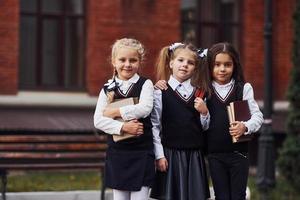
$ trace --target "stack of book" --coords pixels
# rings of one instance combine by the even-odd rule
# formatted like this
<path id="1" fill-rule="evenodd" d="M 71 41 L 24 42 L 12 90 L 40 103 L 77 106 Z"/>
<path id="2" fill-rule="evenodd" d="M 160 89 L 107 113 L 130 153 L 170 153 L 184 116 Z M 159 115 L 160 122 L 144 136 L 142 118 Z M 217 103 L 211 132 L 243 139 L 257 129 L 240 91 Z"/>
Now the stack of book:
<path id="1" fill-rule="evenodd" d="M 247 121 L 251 118 L 251 114 L 249 108 L 248 102 L 247 100 L 243 100 L 241 101 L 235 101 L 230 103 L 227 107 L 227 111 L 229 119 L 229 122 L 230 124 L 236 121 Z M 243 142 L 250 141 L 252 138 L 252 134 L 248 134 L 250 135 L 244 135 L 240 136 L 237 140 L 235 137 L 232 137 L 232 142 L 234 143 L 239 142 Z"/>

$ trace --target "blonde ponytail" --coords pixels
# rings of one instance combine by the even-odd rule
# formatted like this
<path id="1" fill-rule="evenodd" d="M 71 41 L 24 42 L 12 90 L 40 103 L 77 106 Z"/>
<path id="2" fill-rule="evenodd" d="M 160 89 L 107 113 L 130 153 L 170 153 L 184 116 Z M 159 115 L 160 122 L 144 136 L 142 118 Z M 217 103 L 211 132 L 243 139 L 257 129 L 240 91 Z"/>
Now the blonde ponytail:
<path id="1" fill-rule="evenodd" d="M 170 60 L 171 60 L 169 50 L 169 46 L 165 46 L 167 47 L 162 48 L 159 54 L 159 56 L 157 60 L 156 69 L 156 76 L 157 80 L 167 80 L 171 74 L 171 70 L 169 66 Z"/>

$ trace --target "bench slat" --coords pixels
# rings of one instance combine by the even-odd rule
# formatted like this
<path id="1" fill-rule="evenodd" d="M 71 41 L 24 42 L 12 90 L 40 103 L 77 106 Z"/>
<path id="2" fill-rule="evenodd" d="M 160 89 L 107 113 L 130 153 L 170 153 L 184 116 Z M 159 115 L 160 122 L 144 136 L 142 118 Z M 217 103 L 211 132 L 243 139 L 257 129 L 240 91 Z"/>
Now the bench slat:
<path id="1" fill-rule="evenodd" d="M 5 144 L 1 144 L 0 142 L 0 151 L 64 151 L 68 150 L 69 151 L 88 151 L 86 150 L 94 151 L 101 150 L 105 151 L 106 147 L 107 149 L 107 144 L 101 143 L 88 143 L 84 144 L 80 143 L 76 143 L 68 144 L 70 143 L 64 144 L 39 144 L 35 143 L 31 144 L 23 144 L 25 143 L 17 144 L 11 143 Z"/>
<path id="2" fill-rule="evenodd" d="M 37 163 L 33 164 L 0 164 L 0 169 L 12 169 L 14 170 L 29 169 L 66 169 L 64 168 L 69 169 L 94 168 L 98 168 L 100 169 L 104 167 L 104 163 L 98 162 L 100 163 L 58 163 L 52 164 L 54 163 L 41 164 Z"/>
<path id="3" fill-rule="evenodd" d="M 24 143 L 28 142 L 32 143 L 47 142 L 79 142 L 77 141 L 84 142 L 106 142 L 106 135 L 89 135 L 91 134 L 83 135 L 44 135 L 40 134 L 42 135 L 1 135 L 0 142 L 1 143 Z"/>
<path id="4" fill-rule="evenodd" d="M 90 152 L 70 153 L 69 152 L 63 153 L 55 153 L 41 152 L 37 153 L 27 152 L 29 153 L 23 152 L 4 152 L 6 153 L 0 152 L 0 163 L 3 162 L 3 159 L 69 159 L 76 158 L 80 159 L 87 158 L 85 159 L 93 158 L 97 159 L 104 158 L 106 154 L 103 152 L 99 151 L 99 152 Z"/>

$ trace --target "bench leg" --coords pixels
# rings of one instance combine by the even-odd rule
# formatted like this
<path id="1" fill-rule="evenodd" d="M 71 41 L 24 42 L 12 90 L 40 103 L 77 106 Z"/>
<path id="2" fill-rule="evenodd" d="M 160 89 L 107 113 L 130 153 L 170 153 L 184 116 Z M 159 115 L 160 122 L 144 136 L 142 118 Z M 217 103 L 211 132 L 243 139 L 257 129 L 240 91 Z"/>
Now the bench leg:
<path id="1" fill-rule="evenodd" d="M 104 170 L 104 168 L 102 168 L 101 171 L 101 178 L 102 182 L 101 193 L 101 200 L 105 200 L 105 188 L 106 190 L 105 185 Z"/>
<path id="2" fill-rule="evenodd" d="M 7 172 L 5 171 L 0 171 L 1 177 L 1 183 L 2 181 L 1 185 L 2 183 L 1 192 L 2 200 L 6 200 L 6 194 L 7 178 Z"/>

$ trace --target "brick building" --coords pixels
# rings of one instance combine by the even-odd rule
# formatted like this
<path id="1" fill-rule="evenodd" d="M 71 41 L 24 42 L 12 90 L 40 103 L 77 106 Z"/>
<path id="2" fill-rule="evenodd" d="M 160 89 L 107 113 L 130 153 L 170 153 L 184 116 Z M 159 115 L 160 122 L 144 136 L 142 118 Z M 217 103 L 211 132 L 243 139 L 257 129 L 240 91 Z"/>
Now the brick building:
<path id="1" fill-rule="evenodd" d="M 199 46 L 207 47 L 216 42 L 225 40 L 233 43 L 240 51 L 246 79 L 253 84 L 257 100 L 263 100 L 264 49 L 263 45 L 264 7 L 262 0 L 219 0 L 215 1 L 197 0 L 81 0 L 56 1 L 52 0 L 10 0 L 0 2 L 0 105 L 1 109 L 0 118 L 6 122 L 0 126 L 2 130 L 14 130 L 17 126 L 5 118 L 6 113 L 25 107 L 33 111 L 46 108 L 59 109 L 87 110 L 92 114 L 100 88 L 107 79 L 111 76 L 112 70 L 108 60 L 111 45 L 117 38 L 126 37 L 133 37 L 143 42 L 147 49 L 147 59 L 144 64 L 143 73 L 154 80 L 154 70 L 155 58 L 160 48 L 172 42 L 186 40 L 194 43 Z M 292 23 L 292 15 L 296 0 L 278 0 L 273 2 L 273 87 L 276 112 L 281 113 L 286 109 L 285 103 L 285 93 L 287 88 L 291 64 L 292 38 L 293 34 Z M 40 129 L 55 131 L 55 123 L 49 122 L 45 117 L 41 116 Z M 284 123 L 275 124 L 275 132 L 283 133 Z M 85 121 L 92 132 L 92 123 L 91 118 Z M 62 127 L 67 124 L 57 120 Z M 20 130 L 27 128 L 18 124 Z M 67 122 L 73 124 L 76 128 L 76 122 Z"/>

